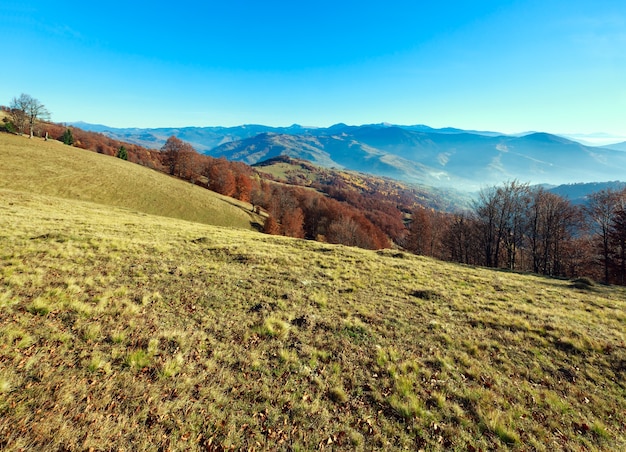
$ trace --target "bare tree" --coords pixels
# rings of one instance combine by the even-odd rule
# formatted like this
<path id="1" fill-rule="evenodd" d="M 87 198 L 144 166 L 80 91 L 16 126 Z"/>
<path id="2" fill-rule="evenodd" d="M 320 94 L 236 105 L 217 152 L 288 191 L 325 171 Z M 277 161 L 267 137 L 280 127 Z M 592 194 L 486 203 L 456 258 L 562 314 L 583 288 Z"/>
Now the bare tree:
<path id="1" fill-rule="evenodd" d="M 611 251 L 612 268 L 616 283 L 622 285 L 626 285 L 626 205 L 621 205 L 617 210 L 613 219 L 609 232 L 609 240 Z M 626 190 L 624 193 L 626 197 Z"/>
<path id="2" fill-rule="evenodd" d="M 11 119 L 19 132 L 23 133 L 28 126 L 29 133 L 29 138 L 33 137 L 36 124 L 40 121 L 49 119 L 50 114 L 44 105 L 38 100 L 27 94 L 22 93 L 19 97 L 13 99 L 10 108 L 10 113 Z"/>
<path id="3" fill-rule="evenodd" d="M 592 194 L 586 207 L 585 212 L 593 233 L 596 238 L 600 254 L 600 261 L 603 267 L 604 275 L 604 282 L 608 284 L 610 279 L 611 254 L 610 241 L 610 232 L 613 221 L 620 205 L 621 197 L 620 192 L 608 189 Z"/>
<path id="4" fill-rule="evenodd" d="M 578 209 L 571 205 L 569 201 L 540 187 L 533 190 L 531 194 L 531 203 L 528 208 L 528 222 L 527 241 L 532 261 L 532 270 L 536 273 L 542 273 L 548 275 L 557 275 L 564 274 L 565 245 L 572 239 L 576 226 L 580 221 Z"/>
<path id="5" fill-rule="evenodd" d="M 499 267 L 503 251 L 506 251 L 506 262 L 508 268 L 515 269 L 517 252 L 524 236 L 525 228 L 525 211 L 530 201 L 529 194 L 529 185 L 513 180 L 501 186 L 482 189 L 477 200 L 474 204 L 474 213 L 479 225 L 481 243 L 483 248 L 486 267 Z"/>
<path id="6" fill-rule="evenodd" d="M 484 233 L 480 230 L 478 221 L 475 219 L 471 212 L 461 212 L 452 215 L 447 228 L 445 228 L 444 242 L 447 255 L 446 259 L 466 264 L 484 264 L 482 244 L 478 239 L 478 233 Z"/>

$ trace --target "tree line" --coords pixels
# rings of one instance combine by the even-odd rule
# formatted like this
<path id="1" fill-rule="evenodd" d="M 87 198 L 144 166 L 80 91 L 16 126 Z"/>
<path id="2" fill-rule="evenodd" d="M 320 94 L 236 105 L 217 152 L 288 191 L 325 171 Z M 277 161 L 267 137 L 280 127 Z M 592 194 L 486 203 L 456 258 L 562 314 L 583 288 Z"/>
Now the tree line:
<path id="1" fill-rule="evenodd" d="M 364 215 L 358 208 L 331 198 L 313 189 L 287 185 L 262 179 L 250 166 L 240 162 L 232 162 L 222 158 L 215 158 L 197 153 L 191 145 L 173 136 L 168 139 L 160 151 L 163 167 L 169 174 L 187 180 L 221 194 L 251 203 L 252 209 L 265 214 L 264 233 L 326 241 L 330 243 L 338 243 L 372 249 L 377 249 L 390 246 L 390 241 L 384 232 Z"/>
<path id="2" fill-rule="evenodd" d="M 626 284 L 626 189 L 616 190 L 606 189 L 590 195 L 585 206 L 574 206 L 570 201 L 543 188 L 511 180 L 501 185 L 482 189 L 470 210 L 454 214 L 447 214 L 427 209 L 417 209 L 413 214 L 402 246 L 413 252 L 465 264 L 532 272 L 551 276 L 572 277 L 586 276 L 611 284 Z"/>

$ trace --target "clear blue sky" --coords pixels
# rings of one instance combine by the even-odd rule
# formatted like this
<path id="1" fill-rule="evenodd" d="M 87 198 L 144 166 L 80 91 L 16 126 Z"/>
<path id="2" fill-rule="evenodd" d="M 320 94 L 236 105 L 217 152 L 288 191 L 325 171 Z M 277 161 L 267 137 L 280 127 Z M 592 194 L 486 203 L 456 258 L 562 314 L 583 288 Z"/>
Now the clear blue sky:
<path id="1" fill-rule="evenodd" d="M 0 0 L 0 34 L 2 66 L 0 73 L 0 103 L 7 104 L 23 91 L 44 102 L 57 122 L 83 121 L 121 127 L 259 124 L 328 126 L 338 122 L 357 124 L 384 122 L 514 132 L 537 130 L 558 133 L 582 133 L 603 132 L 626 137 L 626 0 L 432 1 L 254 1 L 232 0 L 220 2 L 179 0 L 175 2 L 115 1 L 103 2 Z"/>

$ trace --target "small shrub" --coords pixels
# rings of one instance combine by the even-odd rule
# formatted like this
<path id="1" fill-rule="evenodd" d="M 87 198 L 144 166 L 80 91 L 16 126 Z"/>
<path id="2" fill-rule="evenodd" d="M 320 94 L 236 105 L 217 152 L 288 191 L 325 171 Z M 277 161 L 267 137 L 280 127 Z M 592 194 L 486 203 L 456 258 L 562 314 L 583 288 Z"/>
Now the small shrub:
<path id="1" fill-rule="evenodd" d="M 2 124 L 5 131 L 9 133 L 17 134 L 17 129 L 15 125 L 7 118 L 4 118 L 3 120 L 3 124 Z"/>

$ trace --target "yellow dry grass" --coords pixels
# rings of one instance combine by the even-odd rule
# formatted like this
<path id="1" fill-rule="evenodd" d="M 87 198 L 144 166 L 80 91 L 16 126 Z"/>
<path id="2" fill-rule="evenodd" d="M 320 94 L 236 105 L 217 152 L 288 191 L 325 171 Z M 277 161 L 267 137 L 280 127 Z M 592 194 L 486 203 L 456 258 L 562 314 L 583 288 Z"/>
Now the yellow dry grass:
<path id="1" fill-rule="evenodd" d="M 0 133 L 0 188 L 94 202 L 100 204 L 126 208 L 145 213 L 166 216 L 215 225 L 251 229 L 251 224 L 260 220 L 250 212 L 250 205 L 215 193 L 138 165 L 115 158 L 68 146 L 54 140 L 47 141 Z"/>
<path id="2" fill-rule="evenodd" d="M 215 227 L 43 195 L 0 190 L 0 447 L 7 450 L 219 450 L 223 449 L 282 450 L 416 450 L 623 450 L 626 446 L 625 348 L 626 292 L 620 288 L 594 286 L 582 291 L 566 281 L 459 266 L 391 251 L 376 252 L 258 234 L 247 230 Z"/>
<path id="3" fill-rule="evenodd" d="M 217 196 L 135 165 L 53 143 L 0 135 L 0 449 L 7 450 L 374 450 L 626 450 L 626 290 L 449 264 L 390 250 L 378 252 L 265 235 L 248 230 L 249 216 Z M 237 228 L 201 224 L 201 220 L 233 226 Z"/>

